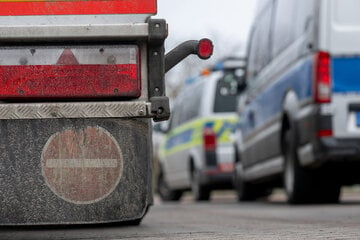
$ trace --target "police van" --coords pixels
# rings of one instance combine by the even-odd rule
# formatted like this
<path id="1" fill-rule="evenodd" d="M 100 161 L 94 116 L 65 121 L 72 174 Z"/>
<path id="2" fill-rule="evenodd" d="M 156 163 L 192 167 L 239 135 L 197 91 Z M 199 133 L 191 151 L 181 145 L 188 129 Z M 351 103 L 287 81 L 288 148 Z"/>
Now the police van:
<path id="1" fill-rule="evenodd" d="M 160 163 L 157 188 L 161 199 L 167 201 L 176 201 L 180 199 L 184 191 L 190 188 L 196 201 L 209 200 L 212 189 L 232 188 L 232 175 L 234 167 L 234 149 L 230 139 L 230 136 L 237 123 L 237 117 L 236 113 L 238 80 L 234 71 L 215 71 L 206 76 L 201 76 L 196 79 L 195 82 L 186 87 L 177 98 L 173 106 L 172 113 L 166 135 L 160 151 Z"/>
<path id="2" fill-rule="evenodd" d="M 258 4 L 258 11 L 252 31 L 248 50 L 247 87 L 246 97 L 240 103 L 240 110 L 242 118 L 241 134 L 238 138 L 238 154 L 235 174 L 239 200 L 252 200 L 265 195 L 275 186 L 284 186 L 290 203 L 338 202 L 341 186 L 360 183 L 360 83 L 360 17 L 358 13 L 360 2 L 356 0 L 266 0 Z"/>

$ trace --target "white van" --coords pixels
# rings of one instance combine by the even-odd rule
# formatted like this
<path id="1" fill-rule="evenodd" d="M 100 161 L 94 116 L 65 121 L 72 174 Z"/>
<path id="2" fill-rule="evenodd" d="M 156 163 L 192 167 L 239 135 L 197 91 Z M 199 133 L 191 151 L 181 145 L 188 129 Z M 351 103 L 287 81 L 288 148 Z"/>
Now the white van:
<path id="1" fill-rule="evenodd" d="M 274 187 L 285 185 L 289 203 L 338 202 L 341 186 L 360 183 L 360 13 L 360 0 L 262 0 L 254 23 L 248 49 L 247 88 L 246 98 L 241 105 L 240 110 L 242 119 L 241 134 L 237 142 L 238 153 L 236 168 L 236 183 L 240 200 L 252 200 L 265 195 Z"/>
<path id="2" fill-rule="evenodd" d="M 196 79 L 195 83 L 191 84 L 183 90 L 174 103 L 168 129 L 160 151 L 160 162 L 157 189 L 162 200 L 167 201 L 176 201 L 180 199 L 184 191 L 191 189 L 195 200 L 209 200 L 211 191 L 214 189 L 233 188 L 232 183 L 232 176 L 234 168 L 234 148 L 230 138 L 231 133 L 235 130 L 237 123 L 237 116 L 236 112 L 237 100 L 237 80 L 233 72 L 216 71 L 207 76 L 202 76 Z"/>

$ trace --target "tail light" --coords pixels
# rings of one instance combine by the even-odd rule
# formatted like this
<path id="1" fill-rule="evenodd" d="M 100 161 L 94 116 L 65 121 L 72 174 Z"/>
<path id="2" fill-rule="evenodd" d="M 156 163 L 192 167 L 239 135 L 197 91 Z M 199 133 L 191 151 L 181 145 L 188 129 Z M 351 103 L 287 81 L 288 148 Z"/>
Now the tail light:
<path id="1" fill-rule="evenodd" d="M 322 129 L 323 130 L 319 130 L 317 133 L 317 137 L 322 138 L 330 137 L 333 136 L 333 131 L 329 129 Z"/>
<path id="2" fill-rule="evenodd" d="M 314 101 L 317 103 L 330 103 L 331 101 L 331 75 L 330 56 L 328 53 L 324 52 L 320 52 L 315 56 L 314 69 L 314 82 L 313 80 L 314 88 L 313 87 L 314 95 Z"/>
<path id="3" fill-rule="evenodd" d="M 54 46 L 44 47 L 0 48 L 0 99 L 31 99 L 88 98 L 129 97 L 133 98 L 141 96 L 141 83 L 139 53 L 139 48 L 135 45 L 116 45 L 118 46 L 60 47 Z"/>
<path id="4" fill-rule="evenodd" d="M 198 56 L 202 59 L 206 59 L 210 58 L 213 53 L 213 49 L 214 47 L 211 40 L 207 39 L 202 39 L 199 41 L 198 48 L 198 53 L 197 51 Z"/>
<path id="5" fill-rule="evenodd" d="M 204 147 L 205 151 L 214 151 L 216 148 L 216 134 L 211 127 L 205 127 L 203 130 L 203 137 Z"/>

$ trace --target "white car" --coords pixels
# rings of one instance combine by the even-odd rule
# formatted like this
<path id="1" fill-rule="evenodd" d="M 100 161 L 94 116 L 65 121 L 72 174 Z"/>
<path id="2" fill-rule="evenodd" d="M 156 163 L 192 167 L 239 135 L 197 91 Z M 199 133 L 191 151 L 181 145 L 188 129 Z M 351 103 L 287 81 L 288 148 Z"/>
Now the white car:
<path id="1" fill-rule="evenodd" d="M 172 110 L 172 114 L 166 134 L 160 150 L 160 167 L 158 177 L 158 191 L 162 200 L 169 201 L 175 201 L 180 199 L 184 191 L 191 189 L 195 200 L 209 200 L 210 196 L 211 190 L 216 189 L 232 188 L 232 178 L 234 167 L 234 148 L 230 138 L 231 133 L 235 130 L 238 120 L 236 113 L 238 85 L 238 79 L 233 71 L 216 71 L 207 76 L 201 76 L 192 84 L 185 88 L 176 100 Z"/>

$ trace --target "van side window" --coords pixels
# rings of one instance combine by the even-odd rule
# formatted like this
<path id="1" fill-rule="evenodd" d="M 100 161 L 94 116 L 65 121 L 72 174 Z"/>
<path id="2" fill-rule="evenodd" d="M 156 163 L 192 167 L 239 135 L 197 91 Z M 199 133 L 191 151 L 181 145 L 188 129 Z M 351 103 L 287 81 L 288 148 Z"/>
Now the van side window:
<path id="1" fill-rule="evenodd" d="M 214 107 L 214 111 L 215 113 L 224 112 L 234 112 L 236 111 L 237 101 L 237 87 L 238 81 L 234 73 L 225 73 L 224 77 L 218 80 L 216 88 Z"/>
<path id="2" fill-rule="evenodd" d="M 192 90 L 190 94 L 189 92 L 189 97 L 187 103 L 186 102 L 187 108 L 186 106 L 187 111 L 186 116 L 186 121 L 189 121 L 199 116 L 200 108 L 201 104 L 201 100 L 203 95 L 204 84 L 199 84 L 193 89 Z"/>
<path id="3" fill-rule="evenodd" d="M 170 120 L 169 129 L 173 129 L 177 127 L 178 125 L 179 127 L 180 122 L 181 112 L 181 108 L 180 104 L 176 103 L 173 108 L 172 110 L 172 114 Z"/>
<path id="4" fill-rule="evenodd" d="M 249 58 L 248 67 L 248 79 L 252 79 L 258 73 L 270 62 L 271 58 L 271 32 L 272 14 L 273 4 L 268 4 L 259 14 L 256 19 L 257 23 L 255 28 L 252 31 L 252 36 L 250 40 Z M 269 2 L 272 3 L 272 1 Z"/>
<path id="5" fill-rule="evenodd" d="M 302 35 L 309 27 L 315 12 L 315 1 L 311 0 L 302 0 L 300 1 L 296 1 L 296 18 L 295 33 L 296 37 L 298 37 Z"/>
<path id="6" fill-rule="evenodd" d="M 295 11 L 296 2 L 303 2 L 303 0 L 300 1 L 296 0 L 277 0 L 276 16 L 274 20 L 273 45 L 273 56 L 276 56 L 289 46 L 295 39 L 294 23 Z"/>
<path id="7" fill-rule="evenodd" d="M 198 84 L 193 88 L 188 87 L 188 92 L 185 92 L 178 97 L 179 100 L 174 107 L 172 119 L 171 124 L 171 128 L 174 128 L 199 116 L 200 112 L 201 99 L 202 99 L 204 84 Z"/>

